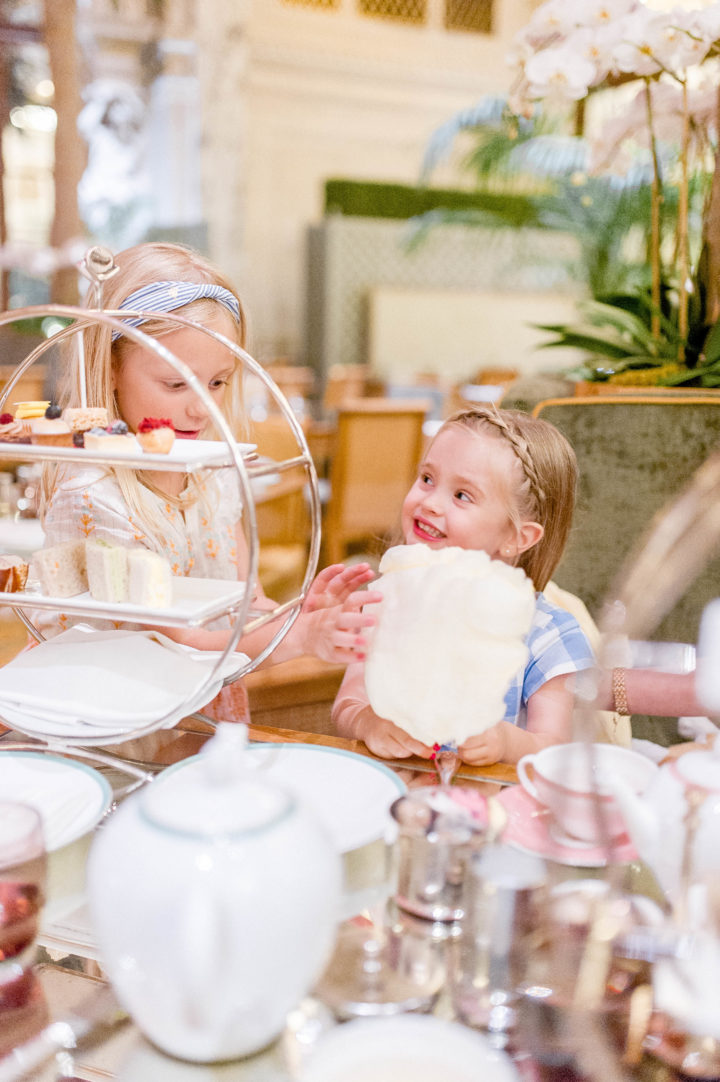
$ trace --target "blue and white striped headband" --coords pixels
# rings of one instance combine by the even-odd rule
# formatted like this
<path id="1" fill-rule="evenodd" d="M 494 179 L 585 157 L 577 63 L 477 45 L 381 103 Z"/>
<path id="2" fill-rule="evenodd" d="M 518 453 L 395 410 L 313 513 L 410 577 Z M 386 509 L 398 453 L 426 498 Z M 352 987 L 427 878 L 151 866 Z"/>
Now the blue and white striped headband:
<path id="1" fill-rule="evenodd" d="M 118 307 L 122 310 L 139 310 L 147 312 L 167 313 L 202 298 L 216 299 L 231 313 L 236 322 L 240 323 L 240 311 L 239 302 L 233 294 L 223 287 L 213 283 L 197 283 L 181 281 L 158 281 L 147 285 L 130 294 Z M 138 327 L 146 321 L 145 316 L 123 320 L 128 326 Z M 119 330 L 112 330 L 112 342 L 123 333 Z"/>

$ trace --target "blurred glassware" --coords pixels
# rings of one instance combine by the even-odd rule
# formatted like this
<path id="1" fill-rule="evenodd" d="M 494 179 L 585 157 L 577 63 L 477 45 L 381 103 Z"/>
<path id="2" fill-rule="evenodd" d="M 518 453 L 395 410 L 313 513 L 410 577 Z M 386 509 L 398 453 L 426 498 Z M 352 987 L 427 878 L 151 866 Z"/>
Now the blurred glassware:
<path id="1" fill-rule="evenodd" d="M 18 802 L 1 801 L 0 806 L 0 1056 L 44 1024 L 46 1011 L 43 998 L 33 972 L 40 918 L 45 898 L 46 872 L 46 854 L 41 816 L 34 807 Z"/>
<path id="2" fill-rule="evenodd" d="M 397 856 L 397 889 L 395 897 L 398 906 L 412 914 L 431 920 L 461 920 L 465 913 L 466 903 L 465 896 L 469 879 L 467 873 L 471 856 L 486 839 L 487 810 L 484 801 L 476 809 L 482 812 L 482 819 L 474 817 L 470 808 L 455 800 L 453 790 L 445 791 L 437 786 L 428 786 L 411 792 L 392 803 L 391 812 L 398 825 Z"/>
<path id="3" fill-rule="evenodd" d="M 537 927 L 545 912 L 547 877 L 545 862 L 540 858 L 501 844 L 490 844 L 471 860 L 466 912 L 462 932 L 452 952 L 451 983 L 453 1002 L 457 1015 L 467 1024 L 485 1029 L 499 1036 L 499 1045 L 516 1023 L 515 1006 L 518 997 L 517 988 L 528 972 L 527 951 L 531 933 Z"/>

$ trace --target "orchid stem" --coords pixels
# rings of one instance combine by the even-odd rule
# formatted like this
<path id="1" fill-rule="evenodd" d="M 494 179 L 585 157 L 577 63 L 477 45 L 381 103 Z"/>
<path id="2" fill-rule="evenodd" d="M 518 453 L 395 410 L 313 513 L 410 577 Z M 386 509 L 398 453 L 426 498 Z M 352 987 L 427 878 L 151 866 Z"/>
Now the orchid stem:
<path id="1" fill-rule="evenodd" d="M 645 78 L 645 94 L 652 165 L 651 200 L 651 220 L 650 249 L 652 310 L 651 317 L 651 332 L 654 340 L 659 341 L 660 335 L 661 282 L 660 247 L 661 219 L 660 211 L 662 195 L 661 178 L 655 133 L 650 80 Z"/>

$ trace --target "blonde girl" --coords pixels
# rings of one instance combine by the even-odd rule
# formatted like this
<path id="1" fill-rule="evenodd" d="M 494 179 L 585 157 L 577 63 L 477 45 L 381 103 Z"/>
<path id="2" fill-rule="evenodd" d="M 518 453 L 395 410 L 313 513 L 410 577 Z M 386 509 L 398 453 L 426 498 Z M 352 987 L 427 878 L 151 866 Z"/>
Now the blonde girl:
<path id="1" fill-rule="evenodd" d="M 568 675 L 593 665 L 592 651 L 575 618 L 546 599 L 542 592 L 561 557 L 571 527 L 578 467 L 572 447 L 553 425 L 518 411 L 477 408 L 461 411 L 447 420 L 431 442 L 402 506 L 402 533 L 405 544 L 424 544 L 432 549 L 453 546 L 486 551 L 491 557 L 522 568 L 536 587 L 536 612 L 527 641 L 529 656 L 525 671 L 518 674 L 507 693 L 505 717 L 492 728 L 464 743 L 459 750 L 463 759 L 469 763 L 514 762 L 528 752 L 570 738 L 572 694 L 566 683 Z M 333 718 L 340 734 L 361 739 L 377 754 L 388 757 L 431 754 L 431 749 L 371 710 L 364 686 L 363 663 L 349 665 L 334 705 Z"/>
<path id="2" fill-rule="evenodd" d="M 127 546 L 144 546 L 168 557 L 174 574 L 221 579 L 244 577 L 248 562 L 238 482 L 234 470 L 207 471 L 199 475 L 74 465 L 47 471 L 43 521 L 47 546 L 88 536 Z M 144 417 L 168 418 L 178 439 L 213 438 L 207 407 L 177 371 L 152 350 L 96 321 L 83 332 L 88 406 L 106 408 L 109 422 L 122 419 L 133 432 Z M 117 254 L 118 272 L 103 285 L 103 308 L 164 314 L 174 312 L 222 335 L 244 348 L 246 325 L 243 309 L 228 280 L 200 254 L 175 243 L 147 243 Z M 370 622 L 353 602 L 342 608 L 350 593 L 373 576 L 366 564 L 347 569 L 338 564 L 321 572 L 313 583 L 298 619 L 273 655 L 271 663 L 306 653 L 337 662 L 348 661 L 356 631 Z M 144 320 L 128 317 L 128 322 L 159 341 L 190 367 L 239 437 L 242 433 L 241 366 L 235 354 L 224 344 L 196 329 L 151 316 Z M 227 642 L 229 623 L 222 621 L 203 629 L 161 629 L 180 642 L 202 649 L 222 649 Z M 76 364 L 68 364 L 60 405 L 80 406 Z M 271 624 L 241 639 L 237 648 L 254 656 L 275 632 Z M 275 607 L 254 583 L 255 607 Z M 61 630 L 69 622 L 62 615 L 50 632 Z"/>

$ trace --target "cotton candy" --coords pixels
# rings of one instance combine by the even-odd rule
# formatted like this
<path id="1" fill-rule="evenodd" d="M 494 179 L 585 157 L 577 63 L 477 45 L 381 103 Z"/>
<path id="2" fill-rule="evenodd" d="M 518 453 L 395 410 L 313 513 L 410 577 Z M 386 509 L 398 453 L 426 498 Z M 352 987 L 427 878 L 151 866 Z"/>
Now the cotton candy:
<path id="1" fill-rule="evenodd" d="M 373 585 L 384 597 L 374 609 L 378 622 L 372 634 L 365 670 L 366 689 L 373 710 L 426 744 L 460 743 L 501 721 L 505 713 L 504 698 L 513 677 L 527 662 L 526 638 L 535 612 L 535 588 L 522 570 L 492 559 L 484 552 L 451 547 L 435 550 L 419 544 L 388 549 L 380 565 L 381 577 Z"/>

